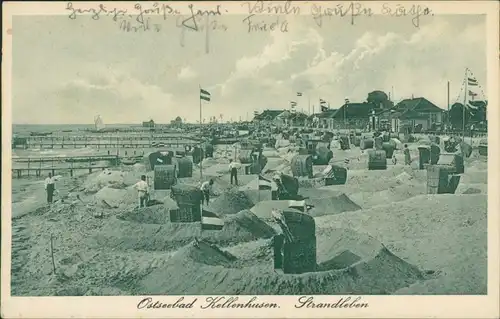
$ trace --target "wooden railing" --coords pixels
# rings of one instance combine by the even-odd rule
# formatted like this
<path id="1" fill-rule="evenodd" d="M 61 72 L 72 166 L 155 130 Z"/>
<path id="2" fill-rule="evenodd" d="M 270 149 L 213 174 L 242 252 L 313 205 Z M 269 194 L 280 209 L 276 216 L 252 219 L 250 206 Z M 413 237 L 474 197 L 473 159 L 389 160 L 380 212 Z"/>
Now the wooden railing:
<path id="1" fill-rule="evenodd" d="M 155 147 L 155 143 L 160 143 L 167 147 L 184 147 L 187 145 L 196 145 L 200 143 L 201 139 L 196 137 L 188 136 L 154 135 L 139 135 L 115 136 L 111 135 L 101 136 L 82 135 L 78 136 L 34 136 L 26 137 L 26 145 L 18 144 L 16 147 L 20 146 L 26 148 L 32 148 L 36 147 L 43 148 L 78 148 L 92 146 L 99 148 L 144 148 Z"/>
<path id="2" fill-rule="evenodd" d="M 88 170 L 89 174 L 94 170 L 103 169 L 116 166 L 120 163 L 120 157 L 117 155 L 103 155 L 101 156 L 82 156 L 64 157 L 60 156 L 56 157 L 25 157 L 13 158 L 12 163 L 12 169 L 13 177 L 22 178 L 24 173 L 28 176 L 33 173 L 35 177 L 40 177 L 43 172 L 50 172 L 54 175 L 69 171 L 71 177 L 76 170 Z"/>

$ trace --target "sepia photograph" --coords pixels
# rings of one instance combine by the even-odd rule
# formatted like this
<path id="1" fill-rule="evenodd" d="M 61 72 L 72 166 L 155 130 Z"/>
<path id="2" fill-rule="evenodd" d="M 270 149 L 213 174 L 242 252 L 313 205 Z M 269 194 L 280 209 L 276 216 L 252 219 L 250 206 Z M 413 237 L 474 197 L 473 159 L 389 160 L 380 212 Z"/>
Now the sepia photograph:
<path id="1" fill-rule="evenodd" d="M 498 161 L 498 129 L 498 75 L 498 3 L 487 2 L 467 12 L 465 1 L 452 13 L 444 3 L 296 2 L 105 2 L 13 3 L 3 27 L 4 49 L 2 96 L 2 203 L 2 287 L 2 291 L 15 297 L 133 297 L 128 306 L 132 317 L 147 309 L 176 309 L 178 316 L 193 316 L 186 310 L 196 308 L 197 317 L 225 308 L 224 317 L 251 316 L 241 309 L 271 309 L 285 316 L 284 308 L 298 316 L 312 316 L 311 309 L 342 308 L 349 317 L 357 311 L 369 311 L 378 296 L 478 296 L 498 298 L 498 286 L 490 272 L 498 272 L 498 216 L 490 219 L 499 200 L 487 196 L 498 187 Z M 23 316 L 23 309 L 10 308 L 5 318 Z M 488 306 L 489 316 L 498 316 L 498 301 Z M 173 316 L 157 310 L 145 316 Z"/>

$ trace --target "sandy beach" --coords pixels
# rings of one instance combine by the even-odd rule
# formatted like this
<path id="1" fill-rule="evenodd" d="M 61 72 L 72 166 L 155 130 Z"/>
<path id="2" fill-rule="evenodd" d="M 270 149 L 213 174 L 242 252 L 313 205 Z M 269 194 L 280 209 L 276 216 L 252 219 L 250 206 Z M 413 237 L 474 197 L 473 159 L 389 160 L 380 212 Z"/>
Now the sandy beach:
<path id="1" fill-rule="evenodd" d="M 130 188 L 143 173 L 152 176 L 142 163 L 110 169 L 111 173 L 105 176 L 103 172 L 82 173 L 72 177 L 63 175 L 57 183 L 57 201 L 50 206 L 46 204 L 42 178 L 13 179 L 12 208 L 12 294 L 16 296 L 77 295 L 181 294 L 298 294 L 317 293 L 340 294 L 350 293 L 371 294 L 486 294 L 486 233 L 487 209 L 487 159 L 478 155 L 476 150 L 465 161 L 465 171 L 455 194 L 426 195 L 426 170 L 418 170 L 418 165 L 405 166 L 402 151 L 395 151 L 396 165 L 389 161 L 387 170 L 367 171 L 367 152 L 354 147 L 346 151 L 334 150 L 334 159 L 340 161 L 349 160 L 346 185 L 310 187 L 302 183 L 299 192 L 315 206 L 309 213 L 315 218 L 316 227 L 318 264 L 321 271 L 294 276 L 277 274 L 272 267 L 271 237 L 276 233 L 276 226 L 269 217 L 271 208 L 283 205 L 259 196 L 257 189 L 257 175 L 240 175 L 240 186 L 230 186 L 225 147 L 220 147 L 212 159 L 204 159 L 202 180 L 215 179 L 214 198 L 208 207 L 220 214 L 226 223 L 222 231 L 201 231 L 198 223 L 170 223 L 167 210 L 177 207 L 167 191 L 152 191 L 152 198 L 163 204 L 137 209 L 136 193 Z M 280 167 L 285 174 L 289 168 L 287 158 L 274 148 L 265 148 L 269 163 L 263 171 Z M 197 184 L 200 180 L 199 169 L 195 167 L 191 178 L 179 179 L 179 183 Z M 192 243 L 195 236 L 217 246 L 206 245 L 199 249 L 193 248 Z M 412 157 L 418 162 L 417 142 L 410 145 Z M 53 244 L 55 275 L 51 255 L 51 236 Z M 95 211 L 103 212 L 103 218 L 94 218 Z M 314 166 L 315 175 L 326 166 Z M 102 204 L 104 199 L 111 207 Z"/>

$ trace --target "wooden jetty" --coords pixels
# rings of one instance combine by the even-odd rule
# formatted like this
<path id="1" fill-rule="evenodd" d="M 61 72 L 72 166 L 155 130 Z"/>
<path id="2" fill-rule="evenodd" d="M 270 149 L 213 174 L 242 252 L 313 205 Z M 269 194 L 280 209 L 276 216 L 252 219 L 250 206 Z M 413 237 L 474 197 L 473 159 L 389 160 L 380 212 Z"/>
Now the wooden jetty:
<path id="1" fill-rule="evenodd" d="M 38 177 L 42 176 L 42 172 L 50 172 L 54 175 L 64 172 L 69 172 L 71 177 L 76 170 L 88 170 L 89 174 L 94 170 L 101 170 L 119 165 L 120 161 L 119 155 L 102 155 L 100 156 L 77 156 L 65 157 L 61 156 L 51 157 L 25 157 L 13 158 L 12 165 L 12 171 L 13 177 L 21 178 L 25 172 L 26 176 L 28 176 L 34 172 L 34 176 Z"/>
<path id="2" fill-rule="evenodd" d="M 100 148 L 147 148 L 159 146 L 163 147 L 170 147 L 183 148 L 200 144 L 202 140 L 198 138 L 188 136 L 156 135 L 125 135 L 120 136 L 114 135 L 80 135 L 76 136 L 54 135 L 52 136 L 33 136 L 25 137 L 25 144 L 19 143 L 13 144 L 13 147 L 34 148 L 82 148 L 90 146 Z"/>

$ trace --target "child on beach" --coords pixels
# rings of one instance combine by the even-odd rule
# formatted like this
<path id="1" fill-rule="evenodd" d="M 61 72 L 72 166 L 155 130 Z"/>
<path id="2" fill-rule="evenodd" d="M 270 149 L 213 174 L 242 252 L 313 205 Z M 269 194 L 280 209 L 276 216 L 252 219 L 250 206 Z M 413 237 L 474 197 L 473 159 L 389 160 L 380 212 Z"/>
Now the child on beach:
<path id="1" fill-rule="evenodd" d="M 405 160 L 405 165 L 410 165 L 411 163 L 410 152 L 408 148 L 408 146 L 406 143 L 404 146 L 403 154 L 404 152 Z"/>

